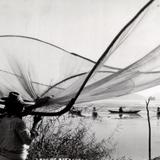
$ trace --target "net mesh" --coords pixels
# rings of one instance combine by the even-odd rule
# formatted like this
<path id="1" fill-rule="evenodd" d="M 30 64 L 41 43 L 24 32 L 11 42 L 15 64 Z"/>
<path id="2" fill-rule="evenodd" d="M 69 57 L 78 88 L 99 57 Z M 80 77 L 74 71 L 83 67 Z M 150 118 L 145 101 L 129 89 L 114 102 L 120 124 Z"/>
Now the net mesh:
<path id="1" fill-rule="evenodd" d="M 48 107 L 44 106 L 36 111 L 42 110 L 46 112 L 49 112 L 67 105 L 72 98 L 74 98 L 90 71 L 96 63 L 96 62 L 76 54 L 63 49 L 50 43 L 35 38 L 16 35 L 0 35 L 0 97 L 7 96 L 9 91 L 15 91 L 20 93 L 24 99 L 33 101 L 38 97 L 42 97 L 49 96 L 53 97 Z M 83 103 L 98 100 L 102 100 L 129 94 L 159 85 L 160 81 L 160 35 L 160 23 L 159 16 L 160 12 L 159 1 L 155 1 L 150 7 L 127 28 L 112 47 L 106 56 L 101 62 L 94 72 L 92 76 L 85 86 L 82 92 L 75 103 Z"/>

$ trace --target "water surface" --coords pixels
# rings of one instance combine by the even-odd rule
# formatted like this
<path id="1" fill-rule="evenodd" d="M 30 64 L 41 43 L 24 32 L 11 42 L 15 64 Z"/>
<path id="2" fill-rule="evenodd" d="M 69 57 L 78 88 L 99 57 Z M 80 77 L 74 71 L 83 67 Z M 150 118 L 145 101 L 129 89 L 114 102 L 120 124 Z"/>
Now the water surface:
<path id="1" fill-rule="evenodd" d="M 92 130 L 96 134 L 97 140 L 100 140 L 104 138 L 111 138 L 112 142 L 116 144 L 116 149 L 114 155 L 116 157 L 126 156 L 131 158 L 135 160 L 144 160 L 148 159 L 148 123 L 145 108 L 143 110 L 139 112 L 139 114 L 132 115 L 126 114 L 121 117 L 117 114 L 110 114 L 107 110 L 102 112 L 99 111 L 99 115 L 100 117 L 96 120 L 87 120 L 85 121 L 90 121 Z M 152 109 L 150 112 L 151 123 L 152 133 L 152 157 L 160 156 L 160 117 L 157 117 L 156 110 L 157 109 Z"/>

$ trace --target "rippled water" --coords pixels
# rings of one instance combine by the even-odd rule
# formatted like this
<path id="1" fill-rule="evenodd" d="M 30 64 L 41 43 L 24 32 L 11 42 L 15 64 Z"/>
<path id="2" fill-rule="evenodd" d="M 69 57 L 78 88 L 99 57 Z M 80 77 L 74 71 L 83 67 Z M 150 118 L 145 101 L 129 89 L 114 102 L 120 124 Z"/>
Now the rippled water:
<path id="1" fill-rule="evenodd" d="M 100 112 L 99 113 L 100 117 L 96 120 L 92 120 L 91 125 L 92 123 L 92 129 L 95 133 L 98 140 L 100 140 L 104 138 L 108 138 L 110 137 L 112 139 L 113 143 L 116 143 L 116 146 L 115 157 L 126 156 L 131 158 L 135 160 L 144 160 L 148 159 L 148 125 L 146 113 L 145 109 L 141 111 L 140 110 L 139 114 L 131 115 L 124 115 L 120 118 L 118 114 L 111 114 L 106 111 Z M 150 111 L 151 124 L 152 132 L 152 157 L 160 156 L 160 120 L 157 116 L 155 108 L 154 110 Z"/>

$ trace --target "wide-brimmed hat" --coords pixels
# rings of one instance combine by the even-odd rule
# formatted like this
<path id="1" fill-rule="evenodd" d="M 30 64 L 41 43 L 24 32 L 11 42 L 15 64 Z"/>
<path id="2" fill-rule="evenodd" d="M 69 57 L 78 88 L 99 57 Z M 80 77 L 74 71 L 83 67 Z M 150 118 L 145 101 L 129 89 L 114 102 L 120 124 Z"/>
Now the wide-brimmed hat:
<path id="1" fill-rule="evenodd" d="M 8 96 L 9 97 L 3 97 L 0 99 L 4 101 L 4 104 L 13 103 L 15 104 L 16 103 L 23 106 L 31 104 L 29 102 L 25 102 L 22 98 L 20 94 L 17 92 L 10 92 Z"/>

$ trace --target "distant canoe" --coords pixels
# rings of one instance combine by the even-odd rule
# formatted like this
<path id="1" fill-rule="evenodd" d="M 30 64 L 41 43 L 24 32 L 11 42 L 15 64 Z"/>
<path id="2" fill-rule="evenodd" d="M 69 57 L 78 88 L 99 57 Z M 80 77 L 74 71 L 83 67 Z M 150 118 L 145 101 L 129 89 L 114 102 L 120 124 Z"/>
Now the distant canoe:
<path id="1" fill-rule="evenodd" d="M 131 110 L 125 111 L 125 110 L 121 112 L 120 112 L 116 110 L 107 110 L 111 113 L 122 114 L 136 114 L 142 110 Z"/>
<path id="2" fill-rule="evenodd" d="M 81 116 L 81 114 L 82 110 L 70 110 L 69 113 L 75 115 Z"/>

